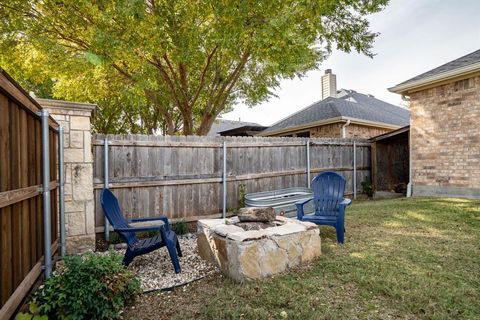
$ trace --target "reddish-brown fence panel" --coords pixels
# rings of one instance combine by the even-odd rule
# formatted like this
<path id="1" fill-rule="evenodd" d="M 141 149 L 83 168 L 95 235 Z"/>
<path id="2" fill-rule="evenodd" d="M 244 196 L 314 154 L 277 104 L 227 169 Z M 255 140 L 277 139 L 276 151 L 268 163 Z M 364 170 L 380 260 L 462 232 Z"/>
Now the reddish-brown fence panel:
<path id="1" fill-rule="evenodd" d="M 42 108 L 20 88 L 5 72 L 1 71 L 0 76 L 0 273 L 1 277 L 0 288 L 0 319 L 6 319 L 12 316 L 14 312 L 40 275 L 44 250 L 43 243 L 43 214 L 41 189 L 42 185 L 42 155 L 41 120 L 37 113 Z M 55 251 L 58 238 L 57 183 L 57 131 L 58 125 L 50 118 L 49 140 L 50 144 L 51 209 L 51 215 L 52 245 Z"/>

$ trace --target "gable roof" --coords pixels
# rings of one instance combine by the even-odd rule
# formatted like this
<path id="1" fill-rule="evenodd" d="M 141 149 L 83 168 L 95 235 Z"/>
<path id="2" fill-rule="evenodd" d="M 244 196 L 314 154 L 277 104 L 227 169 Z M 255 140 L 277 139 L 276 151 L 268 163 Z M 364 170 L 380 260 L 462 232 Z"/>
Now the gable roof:
<path id="1" fill-rule="evenodd" d="M 259 125 L 246 125 L 248 126 L 243 126 L 223 131 L 217 132 L 222 136 L 253 136 L 266 129 L 267 127 Z"/>
<path id="2" fill-rule="evenodd" d="M 393 139 L 397 138 L 401 135 L 405 133 L 410 133 L 409 132 L 410 128 L 410 125 L 403 127 L 396 130 L 392 131 L 373 137 L 369 139 L 370 142 L 383 141 L 381 140 Z M 407 138 L 408 138 L 408 134 L 407 134 Z"/>
<path id="3" fill-rule="evenodd" d="M 427 85 L 466 74 L 480 71 L 480 49 L 471 53 L 449 62 L 416 76 L 397 85 L 389 89 L 391 92 L 402 93 L 414 88 Z"/>
<path id="4" fill-rule="evenodd" d="M 404 126 L 409 124 L 409 111 L 404 108 L 396 106 L 375 98 L 372 96 L 359 93 L 352 90 L 340 90 L 337 97 L 329 97 L 323 100 L 316 102 L 309 106 L 274 124 L 262 132 L 261 135 L 290 129 L 294 130 L 296 127 L 312 125 L 319 122 L 326 122 L 330 120 L 336 122 L 343 120 L 361 120 L 382 126 L 397 127 Z"/>
<path id="5" fill-rule="evenodd" d="M 246 122 L 231 120 L 217 119 L 213 124 L 210 130 L 207 135 L 208 136 L 216 136 L 220 135 L 220 131 L 221 132 L 241 127 L 248 126 L 262 126 L 257 123 L 250 122 Z"/>

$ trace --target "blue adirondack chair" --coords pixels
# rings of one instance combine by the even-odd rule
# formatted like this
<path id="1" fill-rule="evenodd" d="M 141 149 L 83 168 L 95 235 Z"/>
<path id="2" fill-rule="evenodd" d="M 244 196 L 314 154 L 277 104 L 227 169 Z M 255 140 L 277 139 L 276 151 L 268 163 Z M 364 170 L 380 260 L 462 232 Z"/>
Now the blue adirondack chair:
<path id="1" fill-rule="evenodd" d="M 176 273 L 180 273 L 181 269 L 178 257 L 183 255 L 176 235 L 171 229 L 167 217 L 163 216 L 126 220 L 123 215 L 117 199 L 109 189 L 104 188 L 101 193 L 101 204 L 104 212 L 108 220 L 115 230 L 127 244 L 127 249 L 122 263 L 127 266 L 131 263 L 136 256 L 142 255 L 148 253 L 164 246 L 166 246 Z M 145 239 L 137 239 L 136 232 L 159 231 L 159 235 Z M 160 221 L 158 225 L 139 227 L 131 227 L 129 223 L 145 221 Z"/>
<path id="2" fill-rule="evenodd" d="M 297 211 L 297 219 L 303 221 L 308 221 L 320 225 L 328 225 L 336 228 L 337 241 L 342 244 L 344 243 L 345 221 L 345 207 L 351 204 L 351 200 L 344 198 L 344 194 L 346 182 L 344 177 L 334 172 L 323 172 L 313 179 L 312 184 L 314 195 L 313 199 L 310 199 L 296 203 Z M 304 215 L 304 205 L 313 200 L 315 209 L 314 214 L 308 215 Z"/>

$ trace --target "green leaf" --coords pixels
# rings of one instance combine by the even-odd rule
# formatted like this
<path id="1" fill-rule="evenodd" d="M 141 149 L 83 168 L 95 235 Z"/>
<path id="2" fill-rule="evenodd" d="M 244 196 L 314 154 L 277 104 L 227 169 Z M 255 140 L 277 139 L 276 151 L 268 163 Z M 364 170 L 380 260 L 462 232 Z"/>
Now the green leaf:
<path id="1" fill-rule="evenodd" d="M 36 303 L 32 301 L 32 302 L 29 303 L 29 312 L 33 314 L 36 314 L 39 310 L 39 309 Z"/>
<path id="2" fill-rule="evenodd" d="M 85 57 L 88 62 L 94 65 L 100 65 L 102 62 L 102 58 L 99 56 L 91 52 L 87 51 L 85 54 Z"/>
<path id="3" fill-rule="evenodd" d="M 15 320 L 31 320 L 33 316 L 32 314 L 26 313 L 19 313 L 15 316 Z"/>

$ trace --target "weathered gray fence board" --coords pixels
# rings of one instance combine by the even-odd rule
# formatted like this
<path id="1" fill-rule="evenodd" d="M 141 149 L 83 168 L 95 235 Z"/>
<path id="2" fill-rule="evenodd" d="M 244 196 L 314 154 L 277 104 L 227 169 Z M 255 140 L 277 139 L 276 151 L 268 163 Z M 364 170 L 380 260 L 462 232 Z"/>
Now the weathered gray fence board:
<path id="1" fill-rule="evenodd" d="M 190 221 L 222 212 L 222 201 L 223 141 L 227 141 L 227 208 L 232 209 L 238 207 L 241 187 L 245 186 L 246 192 L 255 192 L 307 185 L 306 164 L 306 138 L 222 137 L 195 137 L 124 135 L 108 135 L 109 145 L 109 175 L 110 187 L 118 197 L 123 210 L 128 217 L 153 216 L 165 213 L 169 218 Z M 310 156 L 311 178 L 322 171 L 331 170 L 338 171 L 347 178 L 347 193 L 352 193 L 353 147 L 353 140 L 337 139 L 311 139 Z M 98 198 L 104 181 L 103 162 L 104 135 L 97 134 L 93 137 L 94 167 L 94 181 L 96 205 L 96 227 L 102 228 L 104 219 Z M 361 190 L 360 185 L 362 181 L 370 176 L 370 144 L 362 140 L 357 142 L 357 189 Z"/>

